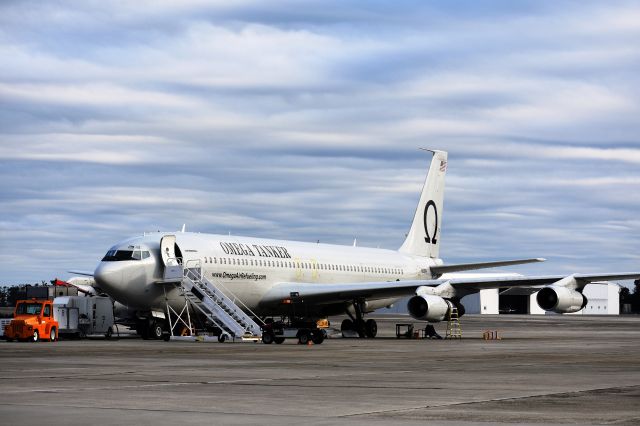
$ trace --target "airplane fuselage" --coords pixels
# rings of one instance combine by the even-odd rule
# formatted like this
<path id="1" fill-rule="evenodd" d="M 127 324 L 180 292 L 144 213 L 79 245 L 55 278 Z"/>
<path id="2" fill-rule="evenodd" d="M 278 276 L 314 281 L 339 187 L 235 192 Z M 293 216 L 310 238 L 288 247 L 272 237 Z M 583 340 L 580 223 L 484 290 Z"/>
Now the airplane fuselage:
<path id="1" fill-rule="evenodd" d="M 254 312 L 265 315 L 278 315 L 278 306 L 263 303 L 265 295 L 278 283 L 318 283 L 319 287 L 324 284 L 413 280 L 431 278 L 429 266 L 441 264 L 441 260 L 410 255 L 391 250 L 254 238 L 183 232 L 176 234 L 176 255 L 185 267 L 199 266 L 204 276 L 221 287 L 222 291 L 238 298 Z M 98 266 L 94 275 L 98 286 L 118 301 L 135 310 L 164 310 L 168 301 L 175 309 L 184 304 L 184 298 L 174 284 L 163 283 L 164 263 L 159 242 L 166 233 L 151 233 L 124 241 L 111 248 L 108 254 Z M 368 311 L 392 304 L 394 299 L 367 300 Z M 327 315 L 344 312 L 345 306 L 321 306 L 319 313 Z"/>

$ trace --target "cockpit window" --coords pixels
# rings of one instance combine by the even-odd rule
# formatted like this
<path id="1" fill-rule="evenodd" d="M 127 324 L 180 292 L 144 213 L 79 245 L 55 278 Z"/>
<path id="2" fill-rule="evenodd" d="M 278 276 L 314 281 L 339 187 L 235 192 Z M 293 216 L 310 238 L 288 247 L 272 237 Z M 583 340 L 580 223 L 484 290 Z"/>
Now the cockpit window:
<path id="1" fill-rule="evenodd" d="M 149 251 L 133 250 L 109 250 L 105 256 L 101 261 L 125 261 L 146 259 L 146 258 L 150 257 Z"/>

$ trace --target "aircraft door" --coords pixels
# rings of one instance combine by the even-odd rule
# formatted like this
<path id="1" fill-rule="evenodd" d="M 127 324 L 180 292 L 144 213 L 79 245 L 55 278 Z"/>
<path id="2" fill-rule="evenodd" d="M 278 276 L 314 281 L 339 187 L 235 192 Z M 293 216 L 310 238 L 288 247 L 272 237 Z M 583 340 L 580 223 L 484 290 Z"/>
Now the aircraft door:
<path id="1" fill-rule="evenodd" d="M 165 266 L 169 266 L 177 264 L 177 261 L 175 253 L 175 249 L 176 239 L 175 235 L 166 235 L 162 237 L 160 245 L 162 258 L 163 262 Z"/>
<path id="2" fill-rule="evenodd" d="M 161 238 L 160 246 L 162 259 L 165 266 L 164 271 L 164 280 L 171 280 L 182 279 L 182 275 L 183 273 L 181 264 L 176 255 L 175 249 L 176 247 L 176 239 L 175 235 L 166 235 Z"/>

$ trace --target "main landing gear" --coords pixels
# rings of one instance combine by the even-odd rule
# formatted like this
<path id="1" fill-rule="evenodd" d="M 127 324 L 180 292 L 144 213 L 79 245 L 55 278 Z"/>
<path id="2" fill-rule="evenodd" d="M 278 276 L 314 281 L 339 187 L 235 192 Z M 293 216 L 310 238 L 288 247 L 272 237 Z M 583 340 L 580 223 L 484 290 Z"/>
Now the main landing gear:
<path id="1" fill-rule="evenodd" d="M 365 337 L 370 338 L 375 338 L 377 334 L 378 329 L 376 321 L 372 319 L 364 320 L 363 315 L 363 303 L 360 301 L 354 301 L 353 305 L 355 312 L 355 317 L 347 310 L 348 319 L 343 320 L 341 327 L 343 337 L 352 337 L 354 332 L 361 338 Z"/>

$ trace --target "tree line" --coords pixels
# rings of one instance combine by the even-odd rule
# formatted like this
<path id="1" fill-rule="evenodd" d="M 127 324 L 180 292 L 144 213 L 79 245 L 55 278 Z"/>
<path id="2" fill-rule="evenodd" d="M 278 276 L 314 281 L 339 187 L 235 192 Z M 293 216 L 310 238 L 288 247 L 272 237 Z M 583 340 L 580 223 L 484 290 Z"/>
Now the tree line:
<path id="1" fill-rule="evenodd" d="M 631 313 L 640 313 L 640 279 L 634 281 L 634 288 L 632 292 L 628 287 L 622 287 L 620 294 L 620 304 L 621 308 L 619 312 L 624 313 L 624 305 L 630 305 Z"/>
<path id="2" fill-rule="evenodd" d="M 47 286 L 51 285 L 44 280 L 39 283 L 31 284 L 26 284 L 6 286 L 0 286 L 0 307 L 13 307 L 18 299 L 20 289 L 24 290 L 26 286 L 38 287 Z"/>

